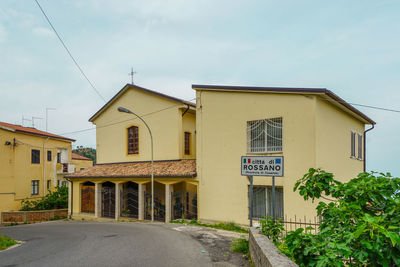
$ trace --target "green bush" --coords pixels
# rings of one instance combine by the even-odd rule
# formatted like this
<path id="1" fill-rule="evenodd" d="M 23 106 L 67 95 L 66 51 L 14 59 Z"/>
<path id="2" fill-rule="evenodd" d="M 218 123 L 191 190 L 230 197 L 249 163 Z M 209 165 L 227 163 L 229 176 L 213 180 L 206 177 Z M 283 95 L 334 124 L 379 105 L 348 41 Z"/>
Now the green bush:
<path id="1" fill-rule="evenodd" d="M 276 220 L 275 221 L 273 217 L 265 217 L 265 219 L 260 220 L 260 232 L 265 235 L 276 245 L 277 245 L 279 240 L 281 237 L 282 233 L 284 230 L 284 225 L 283 227 L 282 219 L 280 218 Z"/>
<path id="2" fill-rule="evenodd" d="M 361 173 L 355 178 L 346 183 L 342 183 L 334 179 L 332 174 L 319 169 L 310 169 L 308 173 L 296 183 L 294 190 L 299 190 L 300 195 L 306 200 L 310 199 L 314 201 L 315 199 L 332 197 L 331 202 L 318 202 L 317 213 L 322 218 L 319 228 L 319 232 L 314 235 L 301 228 L 288 233 L 285 239 L 285 245 L 282 251 L 301 266 L 400 266 L 400 178 L 393 178 L 390 174 L 376 173 Z"/>
<path id="3" fill-rule="evenodd" d="M 58 209 L 64 209 L 68 208 L 68 187 L 64 186 L 60 186 L 62 187 L 56 187 L 56 190 L 53 192 L 49 192 L 46 196 L 39 200 L 22 200 L 21 203 L 21 211 L 45 210 Z"/>

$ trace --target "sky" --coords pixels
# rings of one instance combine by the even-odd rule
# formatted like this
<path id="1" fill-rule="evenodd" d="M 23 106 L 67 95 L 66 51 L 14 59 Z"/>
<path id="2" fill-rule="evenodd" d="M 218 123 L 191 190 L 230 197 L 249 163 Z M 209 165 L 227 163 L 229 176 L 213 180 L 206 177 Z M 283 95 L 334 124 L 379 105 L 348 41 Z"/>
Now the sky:
<path id="1" fill-rule="evenodd" d="M 195 98 L 191 84 L 308 87 L 327 88 L 348 102 L 391 109 L 400 110 L 400 1 L 396 0 L 312 0 L 267 0 L 261 1 L 243 0 L 149 0 L 145 1 L 133 0 L 38 0 L 42 7 L 85 73 L 103 97 L 108 101 L 130 80 L 131 67 L 138 73 L 134 76 L 134 84 L 187 100 Z M 105 104 L 80 73 L 51 29 L 34 0 L 0 0 L 0 121 L 21 124 L 23 118 L 41 117 L 34 120 L 35 127 L 42 130 L 46 129 L 45 108 L 57 108 L 48 112 L 48 131 L 75 139 L 74 147 L 79 145 L 95 147 L 95 127 L 87 120 Z M 389 172 L 394 176 L 400 177 L 399 153 L 400 113 L 354 106 L 378 123 L 367 136 L 367 170 Z M 24 126 L 32 126 L 32 122 L 24 121 Z"/>

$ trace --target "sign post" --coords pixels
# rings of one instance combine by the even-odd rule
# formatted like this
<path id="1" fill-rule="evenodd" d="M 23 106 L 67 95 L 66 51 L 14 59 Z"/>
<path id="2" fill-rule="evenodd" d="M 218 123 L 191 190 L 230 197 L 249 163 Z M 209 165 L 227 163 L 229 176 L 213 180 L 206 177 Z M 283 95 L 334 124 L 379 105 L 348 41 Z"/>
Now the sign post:
<path id="1" fill-rule="evenodd" d="M 283 156 L 241 156 L 241 175 L 248 177 L 250 181 L 249 204 L 250 212 L 249 210 L 250 220 L 250 227 L 252 227 L 253 209 L 253 176 L 272 176 L 272 211 L 272 216 L 274 220 L 276 219 L 275 194 L 275 177 L 283 177 L 283 172 L 284 168 L 283 161 Z"/>

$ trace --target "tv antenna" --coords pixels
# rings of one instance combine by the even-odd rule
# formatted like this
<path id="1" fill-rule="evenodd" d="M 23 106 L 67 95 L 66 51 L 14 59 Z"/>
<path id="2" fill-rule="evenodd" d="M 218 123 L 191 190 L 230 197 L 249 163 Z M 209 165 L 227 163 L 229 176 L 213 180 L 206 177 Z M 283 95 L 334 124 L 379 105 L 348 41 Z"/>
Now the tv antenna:
<path id="1" fill-rule="evenodd" d="M 131 77 L 131 84 L 133 85 L 134 84 L 133 80 L 133 76 L 138 73 L 135 71 L 134 72 L 132 67 L 131 70 L 131 71 L 128 75 L 132 76 Z"/>
<path id="2" fill-rule="evenodd" d="M 35 128 L 34 121 L 36 119 L 44 119 L 40 117 L 36 117 L 32 116 L 32 127 Z"/>
<path id="3" fill-rule="evenodd" d="M 22 126 L 24 126 L 24 121 L 28 121 L 28 122 L 32 121 L 32 120 L 25 118 L 22 114 Z"/>

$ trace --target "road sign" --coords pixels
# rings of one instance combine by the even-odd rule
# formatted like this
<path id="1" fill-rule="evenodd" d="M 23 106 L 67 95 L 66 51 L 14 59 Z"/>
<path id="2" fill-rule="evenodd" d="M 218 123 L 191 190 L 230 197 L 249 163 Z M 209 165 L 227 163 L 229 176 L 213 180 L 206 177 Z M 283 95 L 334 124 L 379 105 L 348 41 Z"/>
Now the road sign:
<path id="1" fill-rule="evenodd" d="M 283 156 L 241 156 L 241 176 L 272 176 L 283 177 L 283 171 L 284 167 L 283 162 Z"/>

